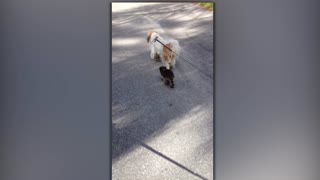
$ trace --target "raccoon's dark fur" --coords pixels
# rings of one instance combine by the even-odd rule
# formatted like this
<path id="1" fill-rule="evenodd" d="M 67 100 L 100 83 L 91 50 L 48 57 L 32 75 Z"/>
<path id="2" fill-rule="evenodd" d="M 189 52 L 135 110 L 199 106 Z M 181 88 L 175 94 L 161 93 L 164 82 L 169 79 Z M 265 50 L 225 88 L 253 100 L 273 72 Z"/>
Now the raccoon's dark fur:
<path id="1" fill-rule="evenodd" d="M 174 88 L 174 73 L 170 70 L 166 69 L 166 67 L 165 66 L 161 66 L 160 68 L 159 66 L 160 73 L 162 77 L 162 79 L 166 85 L 168 85 L 172 88 Z"/>

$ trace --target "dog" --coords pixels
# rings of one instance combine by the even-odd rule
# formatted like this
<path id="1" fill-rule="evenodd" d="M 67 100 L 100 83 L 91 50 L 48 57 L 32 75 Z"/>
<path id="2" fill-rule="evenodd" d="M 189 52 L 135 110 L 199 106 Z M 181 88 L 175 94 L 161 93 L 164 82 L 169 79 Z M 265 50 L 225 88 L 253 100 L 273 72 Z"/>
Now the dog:
<path id="1" fill-rule="evenodd" d="M 172 88 L 174 88 L 174 73 L 170 70 L 168 70 L 165 66 L 161 66 L 160 68 L 159 66 L 160 73 L 162 77 L 163 78 L 161 78 L 163 82 L 167 85 L 168 85 Z"/>
<path id="2" fill-rule="evenodd" d="M 160 56 L 160 58 L 163 64 L 166 68 L 171 70 L 171 69 L 175 68 L 176 61 L 178 56 L 180 53 L 180 46 L 179 42 L 175 39 L 168 39 L 170 38 L 164 39 L 164 38 L 160 36 L 160 34 L 154 31 L 149 31 L 147 34 L 147 42 L 149 43 L 150 49 L 151 50 L 150 55 L 151 59 L 157 60 Z"/>

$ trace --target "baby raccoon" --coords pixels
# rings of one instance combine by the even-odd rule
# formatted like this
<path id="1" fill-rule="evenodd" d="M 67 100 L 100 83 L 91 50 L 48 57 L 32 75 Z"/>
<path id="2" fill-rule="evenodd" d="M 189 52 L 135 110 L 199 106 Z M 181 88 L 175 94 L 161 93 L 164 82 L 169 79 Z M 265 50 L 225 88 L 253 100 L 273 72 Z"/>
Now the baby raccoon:
<path id="1" fill-rule="evenodd" d="M 174 88 L 174 73 L 170 70 L 166 69 L 166 67 L 164 66 L 160 66 L 162 67 L 159 67 L 160 72 L 162 77 L 162 79 L 166 85 L 168 85 L 172 88 Z"/>

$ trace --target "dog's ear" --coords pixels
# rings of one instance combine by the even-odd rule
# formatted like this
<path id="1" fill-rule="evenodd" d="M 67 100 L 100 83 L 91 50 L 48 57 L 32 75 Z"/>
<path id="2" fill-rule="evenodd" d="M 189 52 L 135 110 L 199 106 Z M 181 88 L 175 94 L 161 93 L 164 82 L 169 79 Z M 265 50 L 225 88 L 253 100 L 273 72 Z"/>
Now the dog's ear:
<path id="1" fill-rule="evenodd" d="M 147 34 L 147 41 L 149 44 L 151 36 L 153 32 L 151 31 L 150 30 Z"/>

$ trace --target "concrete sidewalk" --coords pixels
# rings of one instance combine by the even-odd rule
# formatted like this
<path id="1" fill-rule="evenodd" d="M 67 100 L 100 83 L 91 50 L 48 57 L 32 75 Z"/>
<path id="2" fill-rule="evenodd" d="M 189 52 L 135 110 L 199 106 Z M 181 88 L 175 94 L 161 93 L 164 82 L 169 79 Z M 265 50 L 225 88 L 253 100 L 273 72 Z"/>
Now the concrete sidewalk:
<path id="1" fill-rule="evenodd" d="M 213 73 L 213 13 L 203 9 L 193 3 L 113 3 L 112 8 L 112 116 L 113 123 L 112 148 L 112 179 L 117 180 L 158 180 L 171 179 L 175 180 L 182 179 L 213 179 Z M 181 58 L 177 60 L 175 75 L 175 88 L 171 89 L 163 85 L 160 79 L 159 67 L 162 63 L 150 59 L 150 51 L 146 39 L 146 33 L 150 30 L 156 30 L 164 36 L 169 36 L 179 40 L 182 50 Z"/>

